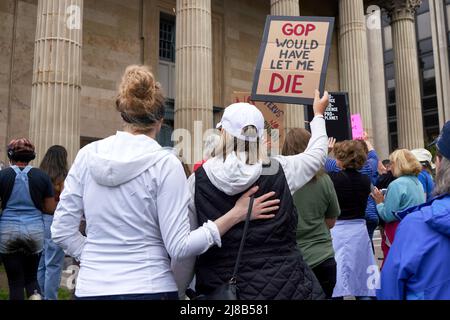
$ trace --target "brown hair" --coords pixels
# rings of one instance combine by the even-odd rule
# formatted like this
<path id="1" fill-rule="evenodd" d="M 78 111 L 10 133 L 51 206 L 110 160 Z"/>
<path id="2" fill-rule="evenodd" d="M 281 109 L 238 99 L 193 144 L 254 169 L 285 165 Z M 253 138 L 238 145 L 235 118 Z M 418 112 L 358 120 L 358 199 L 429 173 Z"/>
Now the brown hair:
<path id="1" fill-rule="evenodd" d="M 51 179 L 54 186 L 61 182 L 65 180 L 68 174 L 67 150 L 62 146 L 58 145 L 54 145 L 48 149 L 45 155 L 40 164 L 39 168 L 49 175 Z"/>
<path id="2" fill-rule="evenodd" d="M 367 144 L 364 140 L 354 140 L 360 143 L 362 148 L 363 148 L 364 152 L 368 155 L 369 154 L 369 150 Z"/>
<path id="3" fill-rule="evenodd" d="M 360 170 L 364 165 L 367 160 L 367 155 L 360 141 L 349 140 L 341 142 L 337 143 L 334 148 L 334 153 L 337 159 L 342 163 L 343 169 L 353 169 Z"/>
<path id="4" fill-rule="evenodd" d="M 163 119 L 164 115 L 164 103 L 165 99 L 160 84 L 155 79 L 149 68 L 145 66 L 132 65 L 127 67 L 123 76 L 119 89 L 118 95 L 116 99 L 116 108 L 120 113 L 127 126 L 137 132 L 144 133 L 152 130 L 157 123 Z"/>
<path id="5" fill-rule="evenodd" d="M 406 175 L 413 175 L 417 176 L 422 170 L 422 166 L 416 158 L 412 152 L 406 149 L 400 149 L 393 152 L 390 156 L 391 165 L 392 169 L 391 170 L 394 176 L 398 177 Z"/>
<path id="6" fill-rule="evenodd" d="M 296 155 L 305 151 L 309 142 L 311 135 L 307 130 L 300 128 L 297 128 L 290 130 L 286 136 L 282 150 L 282 155 L 285 156 Z"/>
<path id="7" fill-rule="evenodd" d="M 286 136 L 282 150 L 282 156 L 291 156 L 303 153 L 306 149 L 310 140 L 311 135 L 306 129 L 300 128 L 295 128 L 290 130 Z M 312 180 L 314 181 L 325 173 L 322 167 L 317 173 Z"/>

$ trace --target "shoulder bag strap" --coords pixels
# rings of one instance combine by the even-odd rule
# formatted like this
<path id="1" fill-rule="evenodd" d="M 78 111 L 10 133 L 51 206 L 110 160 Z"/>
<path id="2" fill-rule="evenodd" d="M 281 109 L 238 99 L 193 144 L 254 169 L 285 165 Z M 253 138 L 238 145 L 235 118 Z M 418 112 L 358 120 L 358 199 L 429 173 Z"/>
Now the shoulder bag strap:
<path id="1" fill-rule="evenodd" d="M 230 283 L 236 283 L 236 280 L 240 263 L 241 258 L 244 247 L 246 236 L 247 233 L 250 220 L 254 201 L 254 195 L 252 195 L 250 199 L 248 210 L 246 218 L 242 237 L 238 253 L 236 260 L 232 277 L 230 280 Z"/>

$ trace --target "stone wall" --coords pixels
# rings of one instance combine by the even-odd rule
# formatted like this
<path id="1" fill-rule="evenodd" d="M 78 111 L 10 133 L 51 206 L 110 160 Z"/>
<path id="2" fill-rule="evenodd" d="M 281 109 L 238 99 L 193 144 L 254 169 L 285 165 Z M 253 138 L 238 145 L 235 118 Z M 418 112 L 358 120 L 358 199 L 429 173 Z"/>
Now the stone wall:
<path id="1" fill-rule="evenodd" d="M 13 138 L 22 137 L 29 137 L 31 91 L 36 18 L 37 0 L 18 1 L 15 7 L 15 0 L 0 1 L 0 11 L 3 16 L 6 12 L 6 19 L 0 18 L 2 26 L 0 37 L 0 45 L 2 49 L 0 57 L 0 75 L 1 79 L 0 84 L 1 113 L 0 128 L 0 156 L 2 160 L 6 161 L 5 145 Z M 16 23 L 14 35 L 13 36 L 14 20 L 14 7 L 16 9 L 15 16 Z"/>
<path id="2" fill-rule="evenodd" d="M 80 110 L 81 121 L 80 126 L 81 136 L 92 138 L 102 138 L 115 133 L 120 127 L 120 118 L 115 109 L 115 98 L 122 74 L 128 64 L 140 64 L 139 15 L 139 0 L 129 0 L 125 2 L 120 0 L 85 0 L 83 14 L 82 84 L 82 96 Z"/>
<path id="3" fill-rule="evenodd" d="M 227 0 L 224 4 L 225 9 L 224 15 L 224 96 L 225 106 L 231 103 L 231 96 L 234 91 L 251 91 L 253 80 L 253 76 L 263 34 L 266 17 L 270 12 L 270 1 L 250 0 Z"/>
<path id="4" fill-rule="evenodd" d="M 3 30 L 0 34 L 0 114 L 0 159 L 4 161 L 5 155 L 5 146 L 7 143 L 8 117 L 9 109 L 10 87 L 11 56 L 12 52 L 13 25 L 14 21 L 14 0 L 0 1 L 0 30 Z"/>

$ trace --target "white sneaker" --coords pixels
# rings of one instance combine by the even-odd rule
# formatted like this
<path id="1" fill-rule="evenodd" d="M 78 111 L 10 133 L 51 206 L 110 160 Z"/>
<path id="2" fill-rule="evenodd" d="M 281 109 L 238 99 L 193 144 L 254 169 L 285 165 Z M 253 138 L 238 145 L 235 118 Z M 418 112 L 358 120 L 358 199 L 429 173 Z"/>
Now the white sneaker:
<path id="1" fill-rule="evenodd" d="M 43 300 L 41 295 L 35 290 L 34 294 L 30 296 L 28 300 Z"/>

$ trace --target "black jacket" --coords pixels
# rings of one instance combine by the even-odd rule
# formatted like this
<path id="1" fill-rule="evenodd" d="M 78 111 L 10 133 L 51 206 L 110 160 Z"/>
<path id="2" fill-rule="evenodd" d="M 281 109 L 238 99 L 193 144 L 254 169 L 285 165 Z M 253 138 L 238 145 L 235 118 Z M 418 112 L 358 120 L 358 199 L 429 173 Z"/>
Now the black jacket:
<path id="1" fill-rule="evenodd" d="M 297 213 L 281 164 L 276 175 L 261 176 L 255 184 L 259 186 L 256 197 L 271 191 L 277 192 L 276 197 L 280 199 L 280 208 L 273 219 L 267 220 L 251 221 L 250 223 L 237 279 L 240 297 L 243 300 L 272 300 L 276 299 L 287 300 L 319 299 L 323 298 L 323 290 L 308 265 L 304 262 L 296 243 Z M 231 278 L 243 230 L 244 223 L 240 223 L 228 231 L 222 238 L 222 248 L 215 247 L 211 248 L 197 259 L 196 268 L 196 288 L 198 294 L 207 294 Z M 195 202 L 199 225 L 209 220 L 215 220 L 230 210 L 243 193 L 232 196 L 227 195 L 215 187 L 210 181 L 204 169 L 200 168 L 196 171 L 195 190 Z"/>

